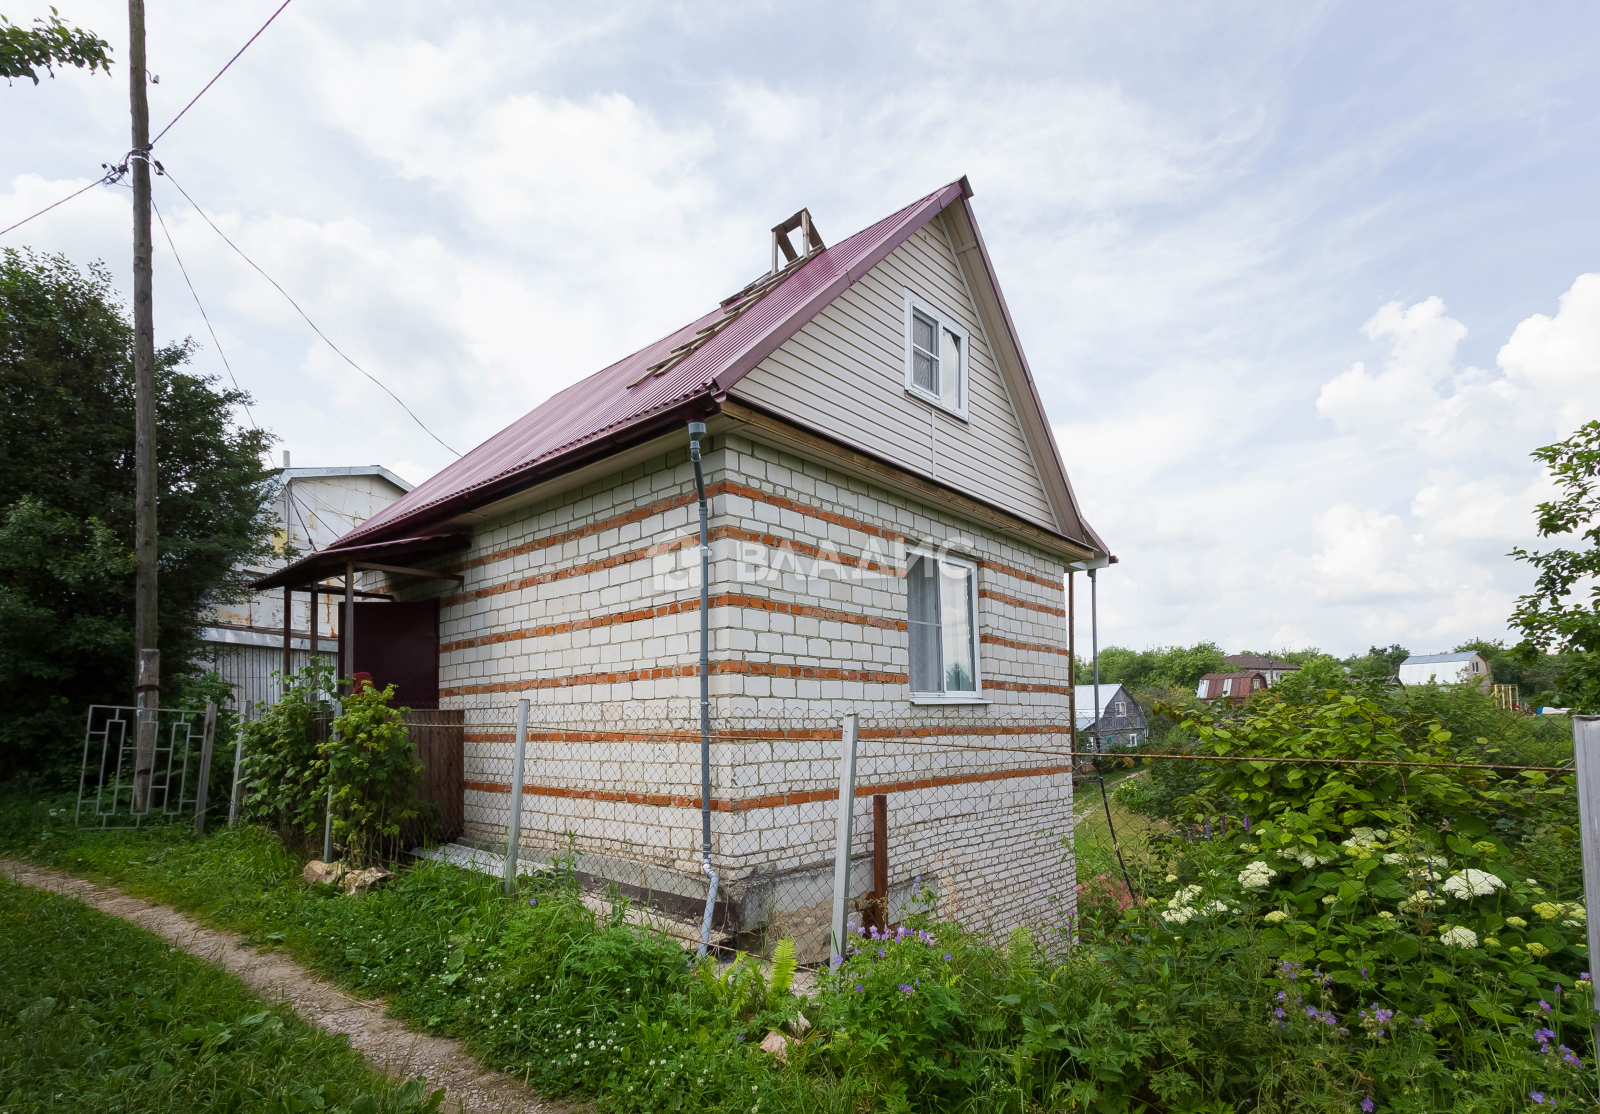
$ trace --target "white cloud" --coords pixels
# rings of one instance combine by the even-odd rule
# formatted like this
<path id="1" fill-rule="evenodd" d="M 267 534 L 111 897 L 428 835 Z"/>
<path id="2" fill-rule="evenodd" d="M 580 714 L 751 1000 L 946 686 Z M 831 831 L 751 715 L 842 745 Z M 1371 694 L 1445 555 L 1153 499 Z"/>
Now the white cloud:
<path id="1" fill-rule="evenodd" d="M 1527 389 L 1527 404 L 1548 418 L 1554 429 L 1565 434 L 1600 414 L 1600 273 L 1582 274 L 1561 298 L 1555 318 L 1538 313 L 1521 322 L 1498 354 L 1498 362 L 1510 381 Z"/>

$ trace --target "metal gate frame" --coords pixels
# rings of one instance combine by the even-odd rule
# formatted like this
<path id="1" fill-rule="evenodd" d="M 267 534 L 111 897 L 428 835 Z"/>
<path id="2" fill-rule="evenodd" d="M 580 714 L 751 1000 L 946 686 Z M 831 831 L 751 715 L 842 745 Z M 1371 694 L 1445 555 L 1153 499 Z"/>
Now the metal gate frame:
<path id="1" fill-rule="evenodd" d="M 87 712 L 83 755 L 75 814 L 77 828 L 91 830 L 137 828 L 148 818 L 175 820 L 191 809 L 198 828 L 203 832 L 216 721 L 216 706 L 210 703 L 203 709 L 158 709 L 149 791 L 142 811 L 134 808 L 134 769 L 139 711 L 135 706 L 91 705 Z"/>

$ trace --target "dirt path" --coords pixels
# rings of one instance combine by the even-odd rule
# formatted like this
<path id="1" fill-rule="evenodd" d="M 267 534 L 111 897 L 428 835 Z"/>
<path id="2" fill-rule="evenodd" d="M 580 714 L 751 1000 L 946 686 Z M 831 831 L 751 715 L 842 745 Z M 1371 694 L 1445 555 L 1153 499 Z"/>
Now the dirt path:
<path id="1" fill-rule="evenodd" d="M 269 1000 L 287 1003 L 307 1022 L 331 1033 L 347 1033 L 351 1043 L 375 1068 L 399 1079 L 423 1075 L 433 1087 L 446 1087 L 445 1109 L 470 1114 L 557 1114 L 573 1108 L 543 1102 L 518 1080 L 483 1067 L 457 1041 L 423 1035 L 384 1015 L 384 1001 L 356 999 L 332 984 L 314 976 L 284 954 L 249 949 L 238 934 L 202 927 L 175 911 L 66 874 L 15 861 L 0 859 L 0 873 L 18 883 L 74 898 L 95 909 L 130 922 L 168 940 L 190 954 L 222 967 Z"/>

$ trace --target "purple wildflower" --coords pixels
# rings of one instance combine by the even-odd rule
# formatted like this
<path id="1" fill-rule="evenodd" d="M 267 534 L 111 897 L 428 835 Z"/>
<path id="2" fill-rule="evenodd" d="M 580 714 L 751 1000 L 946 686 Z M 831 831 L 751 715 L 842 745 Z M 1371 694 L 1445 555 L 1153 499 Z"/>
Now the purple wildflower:
<path id="1" fill-rule="evenodd" d="M 1371 1114 L 1375 1109 L 1375 1104 L 1371 1096 L 1366 1096 L 1359 1105 L 1364 1114 Z"/>
<path id="2" fill-rule="evenodd" d="M 1536 1104 L 1542 1104 L 1546 1101 L 1546 1097 L 1542 1092 L 1532 1091 L 1529 1094 L 1530 1099 Z"/>
<path id="3" fill-rule="evenodd" d="M 1539 1005 L 1542 1011 L 1546 1012 L 1550 1012 L 1551 1008 L 1550 1004 L 1544 1000 L 1540 1000 Z"/>
<path id="4" fill-rule="evenodd" d="M 530 898 L 528 904 L 531 906 L 537 906 L 537 898 Z"/>
<path id="5" fill-rule="evenodd" d="M 865 990 L 864 985 L 860 984 L 856 984 L 854 988 L 855 992 L 861 992 Z"/>
<path id="6" fill-rule="evenodd" d="M 1563 1062 L 1574 1068 L 1581 1069 L 1583 1066 L 1582 1060 L 1566 1046 L 1562 1045 L 1560 1048 Z"/>
<path id="7" fill-rule="evenodd" d="M 952 953 L 944 953 L 943 960 L 947 962 L 952 959 Z"/>
<path id="8" fill-rule="evenodd" d="M 1361 970 L 1361 974 L 1364 981 L 1369 981 L 1368 976 L 1368 970 L 1365 966 Z"/>
<path id="9" fill-rule="evenodd" d="M 898 989 L 905 994 L 910 994 L 914 992 L 914 988 L 912 985 L 903 983 L 898 985 Z"/>

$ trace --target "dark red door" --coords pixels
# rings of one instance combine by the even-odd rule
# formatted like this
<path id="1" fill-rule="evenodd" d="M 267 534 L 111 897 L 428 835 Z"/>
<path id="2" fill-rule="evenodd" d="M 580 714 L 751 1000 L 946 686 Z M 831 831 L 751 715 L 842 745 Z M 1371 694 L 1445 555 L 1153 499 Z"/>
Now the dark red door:
<path id="1" fill-rule="evenodd" d="M 370 673 L 373 683 L 380 689 L 392 683 L 397 687 L 393 705 L 422 709 L 437 709 L 439 700 L 439 606 L 437 600 L 414 602 L 359 602 L 354 605 L 355 673 Z"/>

